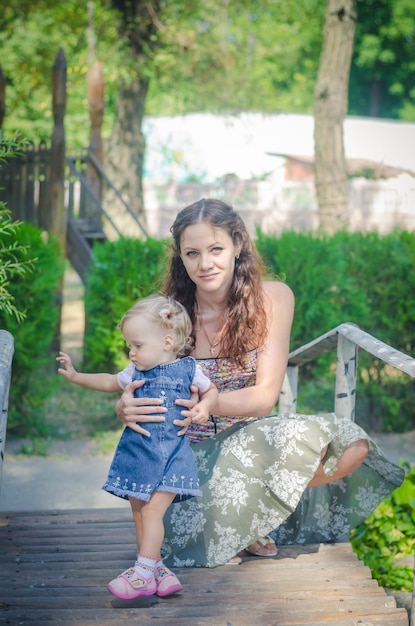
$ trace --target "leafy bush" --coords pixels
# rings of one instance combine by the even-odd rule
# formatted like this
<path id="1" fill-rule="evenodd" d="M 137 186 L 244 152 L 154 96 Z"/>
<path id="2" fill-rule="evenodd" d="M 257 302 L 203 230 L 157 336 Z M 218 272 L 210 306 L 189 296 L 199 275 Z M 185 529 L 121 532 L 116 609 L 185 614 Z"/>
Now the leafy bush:
<path id="1" fill-rule="evenodd" d="M 23 277 L 32 271 L 34 267 L 35 259 L 29 257 L 29 250 L 27 246 L 23 246 L 19 240 L 18 234 L 22 224 L 20 221 L 13 221 L 10 211 L 4 202 L 0 201 L 0 310 L 6 315 L 14 316 L 17 320 L 22 321 L 25 316 L 25 312 L 18 305 L 23 306 L 24 302 L 16 303 L 14 297 L 9 289 L 10 280 L 14 277 L 18 276 Z M 27 143 L 23 140 L 18 141 L 16 138 L 10 139 L 3 139 L 0 132 L 0 169 L 7 160 L 18 155 Z"/>
<path id="2" fill-rule="evenodd" d="M 25 311 L 25 318 L 23 323 L 5 311 L 0 310 L 0 326 L 10 332 L 14 336 L 15 347 L 9 403 L 8 429 L 25 435 L 42 434 L 46 427 L 42 415 L 42 408 L 45 400 L 52 391 L 55 377 L 50 377 L 51 363 L 55 365 L 51 352 L 53 341 L 58 332 L 59 309 L 57 299 L 64 270 L 64 264 L 57 240 L 46 235 L 40 230 L 26 223 L 22 223 L 17 233 L 19 245 L 30 250 L 32 254 L 37 260 L 32 272 L 24 275 L 16 275 L 10 278 L 8 289 L 18 308 Z"/>
<path id="3" fill-rule="evenodd" d="M 85 315 L 84 370 L 89 371 L 113 371 L 125 366 L 126 358 L 125 342 L 117 326 L 123 314 L 139 299 L 157 291 L 160 287 L 161 278 L 165 270 L 167 257 L 166 242 L 149 238 L 144 241 L 126 238 L 122 238 L 114 242 L 107 241 L 94 247 L 93 256 L 88 273 L 85 301 Z"/>
<path id="4" fill-rule="evenodd" d="M 24 306 L 24 302 L 16 302 L 14 295 L 10 292 L 10 282 L 16 277 L 21 277 L 23 278 L 34 270 L 36 259 L 28 258 L 29 250 L 27 246 L 22 245 L 19 239 L 19 230 L 21 229 L 22 223 L 18 221 L 13 221 L 9 210 L 5 208 L 3 203 L 0 203 L 0 311 L 9 316 L 14 316 L 20 323 L 26 317 L 25 311 L 19 307 Z"/>
<path id="5" fill-rule="evenodd" d="M 411 466 L 408 470 L 403 484 L 384 500 L 364 522 L 351 532 L 351 543 L 358 556 L 371 569 L 373 577 L 377 579 L 380 585 L 396 590 L 411 592 L 414 571 L 413 566 L 413 557 L 415 550 L 415 466 Z M 398 564 L 404 557 L 410 557 L 410 564 Z"/>

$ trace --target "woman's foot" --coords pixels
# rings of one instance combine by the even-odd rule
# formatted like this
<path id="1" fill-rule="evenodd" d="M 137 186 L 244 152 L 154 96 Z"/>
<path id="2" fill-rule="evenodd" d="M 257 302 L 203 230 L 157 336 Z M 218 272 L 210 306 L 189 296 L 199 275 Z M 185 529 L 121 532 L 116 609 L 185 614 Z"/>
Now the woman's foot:
<path id="1" fill-rule="evenodd" d="M 238 565 L 242 563 L 242 558 L 238 556 L 235 556 L 231 558 L 226 562 L 226 565 Z"/>
<path id="2" fill-rule="evenodd" d="M 140 596 L 152 595 L 157 592 L 157 586 L 155 578 L 152 574 L 147 578 L 143 576 L 133 567 L 132 567 L 122 573 L 108 584 L 108 590 L 117 597 L 126 600 L 134 599 Z"/>
<path id="3" fill-rule="evenodd" d="M 156 568 L 155 573 L 155 577 L 157 588 L 156 595 L 160 597 L 164 597 L 169 596 L 182 590 L 183 588 L 179 580 L 175 574 L 164 565 Z"/>
<path id="4" fill-rule="evenodd" d="M 272 557 L 277 555 L 278 551 L 277 547 L 270 537 L 266 536 L 267 537 L 260 538 L 255 542 L 247 547 L 244 551 L 249 555 L 265 557 Z"/>

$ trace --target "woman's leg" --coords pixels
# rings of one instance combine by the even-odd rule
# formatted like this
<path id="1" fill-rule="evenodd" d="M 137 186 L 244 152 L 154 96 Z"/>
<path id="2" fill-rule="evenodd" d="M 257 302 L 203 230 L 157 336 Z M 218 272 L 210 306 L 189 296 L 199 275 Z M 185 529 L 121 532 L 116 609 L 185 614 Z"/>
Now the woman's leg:
<path id="1" fill-rule="evenodd" d="M 348 446 L 339 460 L 337 470 L 331 476 L 327 476 L 324 471 L 322 464 L 320 464 L 312 480 L 308 483 L 308 487 L 314 487 L 330 483 L 340 479 L 348 475 L 360 467 L 367 455 L 369 450 L 368 443 L 365 439 L 360 439 Z M 260 541 L 247 547 L 246 551 L 261 556 L 275 556 L 276 547 L 273 542 L 267 542 L 265 546 Z M 323 459 L 327 451 L 327 446 L 321 451 L 321 459 Z"/>
<path id="2" fill-rule="evenodd" d="M 365 439 L 361 439 L 354 442 L 348 446 L 339 460 L 336 471 L 332 475 L 328 476 L 325 474 L 322 463 L 320 464 L 314 476 L 308 484 L 308 487 L 314 487 L 324 485 L 342 478 L 350 474 L 361 466 L 367 456 L 369 449 L 368 443 Z M 321 459 L 323 459 L 327 450 L 327 446 L 322 450 Z"/>

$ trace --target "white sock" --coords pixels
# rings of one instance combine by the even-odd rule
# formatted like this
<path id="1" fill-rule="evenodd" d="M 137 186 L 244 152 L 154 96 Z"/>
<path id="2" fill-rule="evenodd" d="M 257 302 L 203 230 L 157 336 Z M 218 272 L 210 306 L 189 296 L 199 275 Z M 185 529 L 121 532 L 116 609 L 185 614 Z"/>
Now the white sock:
<path id="1" fill-rule="evenodd" d="M 157 560 L 143 555 L 138 555 L 137 559 L 135 563 L 134 568 L 140 575 L 147 579 L 154 577 Z"/>

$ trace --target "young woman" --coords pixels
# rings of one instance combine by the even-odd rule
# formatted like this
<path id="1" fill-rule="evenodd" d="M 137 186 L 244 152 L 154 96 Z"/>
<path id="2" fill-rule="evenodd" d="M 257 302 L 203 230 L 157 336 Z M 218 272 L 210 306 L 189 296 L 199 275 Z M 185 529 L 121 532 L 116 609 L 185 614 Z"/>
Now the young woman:
<path id="1" fill-rule="evenodd" d="M 317 415 L 271 415 L 279 396 L 288 360 L 290 335 L 294 309 L 294 298 L 291 289 L 282 282 L 264 280 L 262 263 L 242 220 L 232 207 L 219 200 L 203 199 L 181 210 L 172 227 L 173 243 L 169 269 L 164 286 L 165 293 L 181 302 L 191 316 L 195 345 L 192 354 L 220 392 L 213 410 L 213 422 L 205 417 L 191 419 L 190 413 L 183 409 L 183 430 L 191 440 L 198 468 L 202 498 L 173 505 L 166 516 L 166 536 L 163 548 L 167 563 L 178 566 L 215 566 L 224 564 L 243 548 L 254 554 L 275 554 L 275 544 L 263 537 L 270 534 L 279 543 L 339 541 L 347 539 L 349 529 L 364 519 L 388 493 L 401 484 L 405 472 L 386 459 L 364 431 L 354 423 L 333 414 Z M 133 397 L 134 384 L 126 388 L 117 405 L 117 412 L 121 420 L 132 428 L 141 430 L 146 422 L 163 419 L 158 400 L 149 397 L 138 400 Z M 191 409 L 192 400 L 179 402 L 185 409 Z"/>

